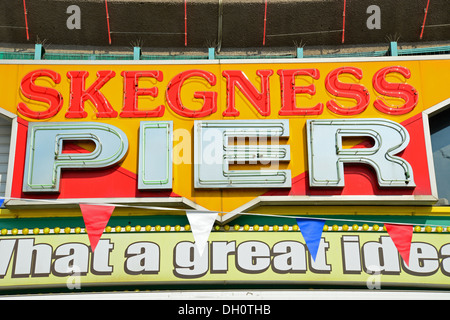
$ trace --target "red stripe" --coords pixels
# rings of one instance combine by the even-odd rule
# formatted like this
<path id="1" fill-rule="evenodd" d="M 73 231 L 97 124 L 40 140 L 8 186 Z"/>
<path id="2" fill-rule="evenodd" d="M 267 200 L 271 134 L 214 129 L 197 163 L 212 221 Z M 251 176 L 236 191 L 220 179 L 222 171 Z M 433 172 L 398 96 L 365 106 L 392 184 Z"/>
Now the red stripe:
<path id="1" fill-rule="evenodd" d="M 110 25 L 109 16 L 107 0 L 105 0 L 106 15 L 107 19 L 107 25 L 108 35 L 109 43 L 111 46 L 111 40 Z"/>
<path id="2" fill-rule="evenodd" d="M 184 20 L 185 26 L 185 46 L 187 46 L 187 0 L 184 0 L 184 18 L 185 22 Z"/>
<path id="3" fill-rule="evenodd" d="M 343 18 L 343 22 L 342 37 L 342 43 L 344 43 L 345 35 L 345 25 L 346 9 L 346 0 L 344 0 Z"/>
<path id="4" fill-rule="evenodd" d="M 24 11 L 25 21 L 26 32 L 27 40 L 29 40 L 29 32 L 28 27 L 27 16 L 27 12 L 25 0 L 23 0 Z"/>
<path id="5" fill-rule="evenodd" d="M 263 46 L 265 45 L 266 37 L 266 29 L 267 13 L 267 0 L 265 0 L 265 8 L 264 19 L 263 36 Z"/>
<path id="6" fill-rule="evenodd" d="M 428 0 L 427 5 L 425 10 L 425 14 L 422 26 L 421 28 L 420 39 L 422 39 L 424 31 L 424 29 L 426 21 L 428 11 L 430 0 Z"/>

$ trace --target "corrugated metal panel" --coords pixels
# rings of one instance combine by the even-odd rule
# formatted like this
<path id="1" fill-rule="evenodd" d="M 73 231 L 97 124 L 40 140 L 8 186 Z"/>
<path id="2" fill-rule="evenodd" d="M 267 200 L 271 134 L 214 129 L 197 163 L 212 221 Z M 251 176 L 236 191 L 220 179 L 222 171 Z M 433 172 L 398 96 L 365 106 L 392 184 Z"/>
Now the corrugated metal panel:
<path id="1" fill-rule="evenodd" d="M 0 118 L 0 196 L 5 196 L 6 181 L 8 168 L 8 163 L 9 153 L 11 134 L 11 121 L 5 120 L 7 119 Z"/>

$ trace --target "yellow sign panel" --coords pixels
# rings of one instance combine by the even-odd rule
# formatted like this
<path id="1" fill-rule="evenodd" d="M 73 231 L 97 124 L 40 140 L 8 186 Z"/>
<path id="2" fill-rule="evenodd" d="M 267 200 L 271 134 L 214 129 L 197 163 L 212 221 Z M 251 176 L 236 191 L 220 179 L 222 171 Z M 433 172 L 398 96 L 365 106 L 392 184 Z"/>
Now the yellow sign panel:
<path id="1" fill-rule="evenodd" d="M 137 284 L 141 285 L 176 284 L 242 284 L 302 284 L 355 285 L 376 289 L 394 286 L 450 288 L 450 244 L 446 236 L 435 234 L 414 234 L 411 249 L 409 265 L 404 263 L 389 236 L 382 232 L 327 232 L 323 234 L 315 261 L 311 258 L 300 232 L 231 232 L 212 232 L 205 250 L 201 256 L 193 243 L 192 233 L 186 232 L 154 232 L 110 233 L 103 236 L 93 254 L 90 250 L 85 234 L 20 236 L 8 236 L 0 239 L 0 289 L 40 287 L 66 287 L 74 290 L 95 285 L 118 285 Z"/>
<path id="2" fill-rule="evenodd" d="M 171 63 L 163 64 L 42 64 L 0 65 L 0 84 L 3 94 L 0 107 L 19 117 L 14 177 L 11 184 L 11 198 L 80 199 L 121 199 L 182 198 L 200 208 L 224 212 L 238 210 L 256 198 L 262 196 L 296 196 L 305 198 L 335 195 L 344 196 L 403 196 L 430 201 L 433 188 L 429 175 L 421 112 L 448 98 L 448 92 L 441 88 L 450 81 L 450 60 L 430 59 L 420 60 L 396 60 L 316 62 L 284 61 L 277 63 L 227 63 L 219 62 L 192 64 Z M 315 188 L 307 185 L 308 163 L 306 140 L 307 119 L 387 119 L 403 125 L 409 133 L 411 141 L 401 157 L 411 165 L 415 175 L 415 187 L 401 188 L 379 188 L 372 172 L 351 172 L 344 189 Z M 194 155 L 196 129 L 193 123 L 200 121 L 287 121 L 290 130 L 279 143 L 290 148 L 289 158 L 276 164 L 279 170 L 290 173 L 289 186 L 275 190 L 256 183 L 254 187 L 200 188 L 195 184 Z M 28 180 L 21 171 L 25 164 L 27 126 L 34 123 L 76 123 L 93 122 L 111 125 L 121 130 L 128 139 L 126 156 L 109 171 L 88 169 L 79 171 L 62 170 L 61 185 L 59 192 L 40 192 L 39 197 L 22 185 Z M 172 121 L 173 150 L 172 155 L 173 183 L 168 190 L 141 190 L 137 188 L 140 155 L 139 134 L 143 121 Z M 272 167 L 270 162 L 230 164 L 230 170 L 268 170 Z M 66 152 L 90 152 L 96 147 L 78 138 L 73 148 Z M 350 139 L 343 139 L 344 148 L 349 148 L 360 142 Z M 249 144 L 248 140 L 235 143 Z M 365 181 L 361 176 L 370 176 Z"/>

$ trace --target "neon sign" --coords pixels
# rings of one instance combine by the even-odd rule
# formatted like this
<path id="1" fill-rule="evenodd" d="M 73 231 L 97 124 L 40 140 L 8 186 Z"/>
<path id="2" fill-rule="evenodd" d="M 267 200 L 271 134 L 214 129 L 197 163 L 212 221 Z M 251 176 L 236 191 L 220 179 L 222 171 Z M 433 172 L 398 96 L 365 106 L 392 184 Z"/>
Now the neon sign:
<path id="1" fill-rule="evenodd" d="M 220 62 L 207 63 L 117 64 L 52 64 L 17 66 L 17 83 L 5 82 L 8 92 L 16 92 L 17 96 L 8 98 L 4 105 L 19 121 L 14 153 L 14 173 L 9 184 L 10 196 L 14 198 L 77 199 L 120 199 L 125 202 L 182 203 L 225 211 L 266 203 L 328 201 L 389 201 L 393 204 L 410 203 L 431 203 L 435 199 L 422 113 L 430 96 L 419 98 L 419 91 L 424 89 L 418 63 L 381 61 L 340 63 L 334 62 L 290 62 L 249 64 Z"/>
<path id="2" fill-rule="evenodd" d="M 200 78 L 214 89 L 218 77 L 212 72 L 196 69 L 183 71 L 174 77 L 164 87 L 164 74 L 161 70 L 122 71 L 123 83 L 123 98 L 122 111 L 118 113 L 100 89 L 117 75 L 113 70 L 97 70 L 97 79 L 86 89 L 86 80 L 89 76 L 88 71 L 67 71 L 67 77 L 70 82 L 69 103 L 65 118 L 87 118 L 87 113 L 84 109 L 85 102 L 90 101 L 96 109 L 97 118 L 155 118 L 164 116 L 165 105 L 160 105 L 148 110 L 139 110 L 138 97 L 143 96 L 158 97 L 160 87 L 143 88 L 139 87 L 139 79 L 144 78 L 151 78 L 162 84 L 169 108 L 180 116 L 188 118 L 201 118 L 217 112 L 217 99 L 218 95 L 216 91 L 195 91 L 194 98 L 203 99 L 203 107 L 199 110 L 188 109 L 181 101 L 181 92 L 185 81 L 191 78 Z M 223 70 L 222 75 L 226 80 L 227 95 L 226 108 L 222 115 L 226 117 L 237 117 L 241 114 L 236 107 L 235 98 L 237 90 L 241 92 L 261 116 L 268 116 L 272 113 L 270 99 L 271 93 L 269 78 L 274 74 L 274 70 L 266 69 L 255 72 L 260 80 L 260 89 L 253 85 L 242 70 Z M 339 75 L 348 75 L 360 81 L 363 77 L 362 69 L 355 67 L 340 67 L 329 72 L 325 78 L 325 86 L 328 93 L 335 97 L 342 97 L 355 100 L 355 107 L 342 107 L 335 98 L 326 101 L 327 108 L 334 113 L 340 115 L 354 115 L 362 113 L 369 106 L 370 96 L 368 89 L 362 84 L 341 82 Z M 33 119 L 49 119 L 61 111 L 64 96 L 55 89 L 36 85 L 35 81 L 42 77 L 49 78 L 56 84 L 61 83 L 61 75 L 57 72 L 47 69 L 41 69 L 30 72 L 21 80 L 20 89 L 22 94 L 31 100 L 43 102 L 49 106 L 42 112 L 32 110 L 23 102 L 18 103 L 17 110 L 21 115 Z M 319 69 L 309 68 L 307 69 L 279 69 L 277 73 L 280 81 L 280 91 L 281 105 L 278 115 L 285 116 L 317 115 L 323 112 L 324 104 L 319 102 L 316 106 L 300 107 L 296 105 L 296 96 L 302 94 L 313 96 L 316 92 L 315 85 L 301 86 L 295 85 L 295 78 L 300 77 L 309 77 L 315 80 L 321 79 Z M 405 114 L 414 109 L 418 101 L 418 91 L 409 84 L 388 82 L 385 77 L 391 73 L 401 74 L 405 79 L 409 79 L 412 73 L 405 67 L 393 66 L 380 69 L 373 76 L 373 89 L 381 95 L 403 99 L 405 104 L 395 107 L 389 106 L 379 98 L 374 101 L 375 108 L 386 114 Z"/>
<path id="3" fill-rule="evenodd" d="M 307 120 L 307 138 L 310 178 L 310 186 L 344 187 L 343 163 L 355 162 L 368 164 L 374 168 L 377 174 L 379 187 L 415 187 L 412 168 L 408 162 L 394 155 L 406 148 L 409 141 L 409 134 L 405 128 L 394 122 L 382 119 L 347 119 L 343 120 Z M 278 169 L 270 170 L 229 170 L 229 163 L 239 160 L 256 163 L 262 161 L 277 162 L 290 160 L 290 145 L 264 144 L 259 140 L 254 145 L 234 145 L 229 143 L 229 139 L 237 137 L 246 138 L 256 137 L 275 138 L 289 138 L 289 120 L 234 120 L 196 121 L 194 123 L 194 188 L 291 188 L 291 171 Z M 90 169 L 107 167 L 116 164 L 126 155 L 128 148 L 128 138 L 119 128 L 107 124 L 90 122 L 65 122 L 63 123 L 33 123 L 29 125 L 23 187 L 23 192 L 58 192 L 61 170 L 66 168 L 75 169 Z M 138 183 L 138 189 L 170 189 L 172 185 L 172 122 L 142 121 L 140 125 L 140 137 Z M 95 145 L 95 149 L 89 153 L 62 153 L 64 140 L 91 140 Z M 372 148 L 342 149 L 342 139 L 346 136 L 370 136 L 376 142 Z"/>

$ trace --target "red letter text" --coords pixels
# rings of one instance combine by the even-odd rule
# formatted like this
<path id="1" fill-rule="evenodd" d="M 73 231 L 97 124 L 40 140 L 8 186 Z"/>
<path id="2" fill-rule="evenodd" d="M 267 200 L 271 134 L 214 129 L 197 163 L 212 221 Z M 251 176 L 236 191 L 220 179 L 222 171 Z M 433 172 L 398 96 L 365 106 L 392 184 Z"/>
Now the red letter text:
<path id="1" fill-rule="evenodd" d="M 87 113 L 84 109 L 84 103 L 86 100 L 90 100 L 97 110 L 97 118 L 109 118 L 116 117 L 117 113 L 103 94 L 99 91 L 109 80 L 115 76 L 115 72 L 110 70 L 97 71 L 97 80 L 87 89 L 85 89 L 85 80 L 90 74 L 86 71 L 70 71 L 66 74 L 71 80 L 71 86 L 69 107 L 65 118 L 83 118 L 87 117 Z"/>
<path id="2" fill-rule="evenodd" d="M 237 86 L 243 94 L 257 110 L 262 116 L 266 116 L 270 115 L 270 98 L 269 77 L 273 74 L 273 70 L 257 70 L 257 75 L 261 76 L 261 91 L 258 91 L 241 70 L 224 70 L 223 74 L 227 79 L 227 109 L 223 112 L 223 116 L 239 116 L 240 112 L 235 107 L 235 87 Z"/>
<path id="3" fill-rule="evenodd" d="M 315 95 L 316 91 L 315 86 L 312 84 L 308 86 L 295 86 L 295 76 L 309 76 L 316 80 L 320 78 L 320 73 L 318 69 L 300 69 L 284 70 L 282 69 L 277 72 L 280 76 L 281 92 L 281 107 L 278 115 L 314 115 L 321 114 L 323 110 L 323 104 L 319 102 L 316 106 L 308 108 L 297 108 L 296 103 L 296 94 L 304 94 Z"/>
<path id="4" fill-rule="evenodd" d="M 185 117 L 196 118 L 207 116 L 217 111 L 217 92 L 199 91 L 194 93 L 194 98 L 203 99 L 204 103 L 200 110 L 194 110 L 188 109 L 181 103 L 181 88 L 186 80 L 191 77 L 201 77 L 207 80 L 212 87 L 216 84 L 216 78 L 214 74 L 210 72 L 202 70 L 187 70 L 179 74 L 172 79 L 169 84 L 166 91 L 166 96 L 169 107 L 177 114 Z"/>
<path id="5" fill-rule="evenodd" d="M 405 114 L 413 110 L 418 101 L 418 93 L 416 89 L 409 84 L 401 83 L 393 83 L 387 82 L 385 78 L 388 73 L 397 72 L 407 79 L 409 79 L 411 75 L 410 70 L 404 67 L 398 66 L 393 67 L 386 67 L 378 71 L 373 78 L 373 88 L 379 93 L 386 96 L 400 98 L 406 102 L 401 106 L 396 107 L 394 106 L 389 106 L 383 101 L 379 99 L 375 100 L 374 104 L 375 108 L 384 113 L 398 115 Z"/>
<path id="6" fill-rule="evenodd" d="M 41 112 L 30 110 L 25 103 L 21 102 L 18 104 L 17 109 L 19 113 L 27 117 L 35 119 L 46 119 L 55 116 L 61 108 L 63 103 L 63 97 L 58 91 L 52 88 L 42 87 L 35 84 L 36 77 L 48 77 L 52 79 L 55 84 L 59 84 L 61 80 L 60 74 L 51 70 L 45 69 L 34 71 L 27 74 L 22 80 L 20 86 L 22 94 L 29 99 L 46 103 L 50 106 L 46 110 Z"/>
<path id="7" fill-rule="evenodd" d="M 158 93 L 158 88 L 154 87 L 150 88 L 138 88 L 139 78 L 144 77 L 150 77 L 155 79 L 160 82 L 163 80 L 163 73 L 159 71 L 124 71 L 120 74 L 124 77 L 124 88 L 123 86 L 124 97 L 123 108 L 120 117 L 128 117 L 132 118 L 137 117 L 161 117 L 164 113 L 164 105 L 161 105 L 152 110 L 138 110 L 138 96 L 148 95 L 152 97 L 157 97 Z"/>
<path id="8" fill-rule="evenodd" d="M 351 83 L 344 83 L 339 81 L 338 76 L 345 73 L 353 75 L 356 79 L 361 80 L 362 78 L 362 70 L 355 67 L 342 67 L 334 70 L 329 73 L 326 78 L 325 83 L 326 88 L 329 93 L 337 97 L 342 97 L 355 99 L 357 103 L 355 106 L 347 108 L 341 106 L 334 100 L 328 100 L 327 105 L 328 109 L 337 114 L 344 115 L 354 115 L 363 112 L 367 107 L 370 101 L 370 95 L 367 89 L 363 85 Z"/>

